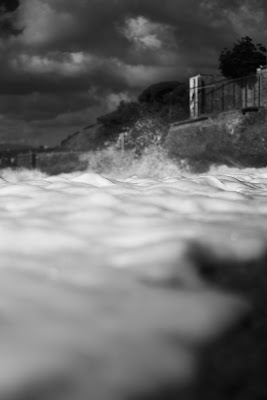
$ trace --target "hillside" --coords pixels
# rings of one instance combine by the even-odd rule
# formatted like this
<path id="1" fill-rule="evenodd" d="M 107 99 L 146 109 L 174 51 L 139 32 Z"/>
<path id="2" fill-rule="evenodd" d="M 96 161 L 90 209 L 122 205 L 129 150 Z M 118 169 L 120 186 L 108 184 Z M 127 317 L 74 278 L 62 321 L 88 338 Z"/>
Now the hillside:
<path id="1" fill-rule="evenodd" d="M 116 141 L 122 132 L 131 132 L 132 137 L 129 137 L 129 140 L 125 142 L 125 146 L 131 148 L 142 137 L 141 141 L 148 136 L 153 136 L 154 132 L 166 134 L 166 130 L 171 122 L 182 120 L 188 118 L 188 89 L 187 84 L 176 81 L 157 83 L 146 88 L 138 97 L 137 102 L 126 102 L 122 101 L 114 111 L 105 115 L 98 117 L 96 124 L 90 125 L 80 130 L 75 132 L 62 141 L 59 150 L 70 150 L 75 151 L 94 150 L 105 147 L 106 144 Z"/>
<path id="2" fill-rule="evenodd" d="M 101 133 L 101 128 L 102 128 L 100 124 L 94 124 L 86 127 L 70 135 L 64 140 L 60 143 L 60 149 L 65 150 L 77 151 L 82 150 L 96 150 L 99 146 L 99 142 L 102 136 Z"/>

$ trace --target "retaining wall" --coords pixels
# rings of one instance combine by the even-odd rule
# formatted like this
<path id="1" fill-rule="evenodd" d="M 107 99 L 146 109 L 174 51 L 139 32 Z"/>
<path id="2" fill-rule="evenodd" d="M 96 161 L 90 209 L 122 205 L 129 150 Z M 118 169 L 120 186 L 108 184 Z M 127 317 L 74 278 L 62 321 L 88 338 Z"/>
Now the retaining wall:
<path id="1" fill-rule="evenodd" d="M 249 112 L 244 115 L 240 110 L 230 111 L 193 121 L 189 121 L 182 124 L 172 124 L 165 141 L 165 146 L 171 156 L 182 158 L 213 161 L 226 164 L 231 160 L 232 164 L 249 160 L 247 165 L 260 166 L 267 165 L 267 108 L 263 108 L 256 112 Z"/>

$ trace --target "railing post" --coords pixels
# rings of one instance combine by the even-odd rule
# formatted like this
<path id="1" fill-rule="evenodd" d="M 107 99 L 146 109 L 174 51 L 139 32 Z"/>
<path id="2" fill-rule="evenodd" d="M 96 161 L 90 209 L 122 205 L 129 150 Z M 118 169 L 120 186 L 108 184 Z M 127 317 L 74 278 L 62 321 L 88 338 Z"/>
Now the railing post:
<path id="1" fill-rule="evenodd" d="M 197 95 L 198 97 L 197 88 L 198 87 L 195 83 L 194 90 L 194 116 L 197 116 L 198 112 L 198 108 Z"/>
<path id="2" fill-rule="evenodd" d="M 200 112 L 201 114 L 205 114 L 206 109 L 205 102 L 206 98 L 205 100 L 205 91 L 203 87 L 203 83 L 201 89 L 201 94 L 200 99 L 201 97 L 201 108 Z"/>

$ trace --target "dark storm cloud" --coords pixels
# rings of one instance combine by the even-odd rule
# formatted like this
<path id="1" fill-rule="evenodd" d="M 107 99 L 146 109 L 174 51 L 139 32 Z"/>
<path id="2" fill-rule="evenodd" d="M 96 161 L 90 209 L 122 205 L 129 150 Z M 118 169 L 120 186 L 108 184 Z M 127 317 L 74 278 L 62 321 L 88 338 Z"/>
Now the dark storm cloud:
<path id="1" fill-rule="evenodd" d="M 21 121 L 31 121 L 35 124 L 36 132 L 46 125 L 46 129 L 71 121 L 70 127 L 83 122 L 82 113 L 90 109 L 97 113 L 109 108 L 110 97 L 115 93 L 118 99 L 122 96 L 134 96 L 149 84 L 162 80 L 185 79 L 196 73 L 216 73 L 219 53 L 225 46 L 229 46 L 237 39 L 247 34 L 259 41 L 265 41 L 266 34 L 264 22 L 267 11 L 267 2 L 259 0 L 164 0 L 85 0 L 24 0 L 14 14 L 15 29 L 24 29 L 19 36 L 0 40 L 0 61 L 1 65 L 0 84 L 0 113 L 3 118 L 17 118 Z M 92 118 L 92 112 L 87 112 L 88 118 Z"/>
<path id="2" fill-rule="evenodd" d="M 20 4 L 20 0 L 0 0 L 0 37 L 5 38 L 7 38 L 12 35 L 16 36 L 20 34 L 22 32 L 21 29 L 17 29 L 14 25 L 15 20 L 14 17 L 14 11 L 18 8 Z"/>
<path id="3" fill-rule="evenodd" d="M 39 42 L 39 49 L 50 50 L 71 51 L 87 50 L 107 56 L 119 56 L 127 53 L 129 43 L 116 28 L 122 25 L 127 17 L 135 17 L 140 15 L 157 22 L 168 24 L 181 31 L 185 38 L 194 32 L 205 35 L 206 30 L 212 31 L 210 23 L 216 17 L 222 18 L 222 12 L 228 9 L 236 10 L 245 2 L 239 1 L 216 0 L 212 1 L 186 0 L 165 0 L 163 5 L 162 0 L 93 0 L 87 1 L 79 0 L 75 1 L 69 0 L 42 1 L 42 7 L 39 2 L 33 7 L 33 1 L 26 1 L 29 5 L 25 12 L 31 12 L 34 18 L 35 12 L 31 8 L 35 8 L 37 15 L 50 18 L 52 30 L 56 29 L 52 25 L 56 19 L 62 29 L 53 35 L 47 35 L 46 40 Z M 25 22 L 32 20 L 25 15 Z M 29 32 L 33 33 L 29 26 Z"/>
<path id="4" fill-rule="evenodd" d="M 65 94 L 63 97 L 61 93 L 45 93 L 35 92 L 27 95 L 10 95 L 0 96 L 0 112 L 10 118 L 20 118 L 26 121 L 37 120 L 52 119 L 57 117 L 57 115 L 67 113 L 65 112 L 73 113 L 85 108 L 99 105 L 98 98 L 89 97 L 88 93 L 80 92 L 76 92 L 74 101 L 73 96 L 69 93 Z"/>
<path id="5" fill-rule="evenodd" d="M 4 76 L 2 90 L 12 90 L 10 80 L 15 82 L 14 87 L 19 88 L 25 86 L 31 91 L 30 79 L 32 79 L 33 90 L 60 90 L 65 91 L 68 86 L 71 91 L 75 90 L 74 79 L 79 91 L 83 81 L 86 86 L 103 84 L 104 88 L 117 90 L 124 86 L 127 90 L 127 78 L 125 81 L 125 68 L 140 65 L 150 65 L 163 67 L 169 64 L 176 68 L 176 74 L 184 77 L 193 70 L 197 71 L 199 66 L 206 65 L 206 69 L 217 67 L 216 57 L 222 48 L 237 37 L 236 30 L 232 20 L 228 18 L 227 11 L 237 12 L 244 2 L 223 0 L 212 1 L 186 0 L 165 0 L 163 5 L 161 0 L 58 0 L 25 0 L 20 12 L 21 26 L 25 26 L 25 30 L 19 39 L 13 42 L 13 54 L 7 55 L 8 61 L 21 53 L 28 56 L 28 63 L 32 62 L 30 56 L 38 56 L 42 59 L 35 69 L 27 67 L 27 60 L 16 68 L 10 71 L 8 79 Z M 170 37 L 164 43 L 165 47 L 169 45 L 169 54 L 157 50 L 146 47 L 142 49 L 134 49 L 134 44 L 123 32 L 127 19 L 134 19 L 140 16 L 169 30 Z M 80 52 L 96 57 L 89 62 L 88 69 L 73 76 L 61 73 L 60 68 L 42 69 L 49 61 L 64 63 L 69 54 Z M 256 1 L 259 10 L 265 5 L 261 1 Z M 38 82 L 40 74 L 44 82 Z M 24 76 L 26 85 L 22 85 Z M 114 58 L 120 62 L 114 63 Z M 209 57 L 214 53 L 214 58 Z M 117 76 L 122 72 L 121 77 Z"/>

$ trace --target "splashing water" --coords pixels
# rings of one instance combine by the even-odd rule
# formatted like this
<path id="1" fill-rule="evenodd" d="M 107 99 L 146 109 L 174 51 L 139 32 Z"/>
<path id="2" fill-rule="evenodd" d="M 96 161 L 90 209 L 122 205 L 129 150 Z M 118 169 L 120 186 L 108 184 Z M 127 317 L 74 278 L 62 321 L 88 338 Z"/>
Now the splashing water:
<path id="1" fill-rule="evenodd" d="M 67 174 L 49 177 L 37 171 L 2 171 L 0 177 L 1 254 L 0 287 L 0 316 L 1 320 L 0 343 L 0 394 L 3 399 L 27 397 L 27 393 L 35 393 L 36 399 L 62 398 L 67 399 L 120 400 L 144 393 L 152 393 L 162 386 L 170 384 L 177 386 L 177 390 L 191 383 L 197 372 L 198 350 L 219 336 L 249 310 L 249 304 L 237 295 L 219 290 L 201 276 L 201 266 L 206 263 L 213 265 L 223 262 L 233 265 L 264 258 L 267 236 L 266 222 L 267 170 L 237 170 L 224 167 L 212 168 L 209 174 L 201 175 L 191 174 L 162 156 L 159 160 L 151 150 L 139 160 L 131 158 L 132 163 L 112 166 L 101 162 L 108 153 L 102 153 L 89 160 L 89 172 L 94 166 L 108 173 L 103 175 L 91 172 Z"/>
<path id="2" fill-rule="evenodd" d="M 184 161 L 175 162 L 168 157 L 166 151 L 160 147 L 155 146 L 151 146 L 144 150 L 143 154 L 137 158 L 134 151 L 128 150 L 122 152 L 115 147 L 113 146 L 106 149 L 94 152 L 90 152 L 81 159 L 88 161 L 88 170 L 110 177 L 117 178 L 126 178 L 135 175 L 141 178 L 149 177 L 150 178 L 161 179 L 170 176 L 174 176 L 181 175 L 181 171 L 189 171 L 189 170 Z"/>

